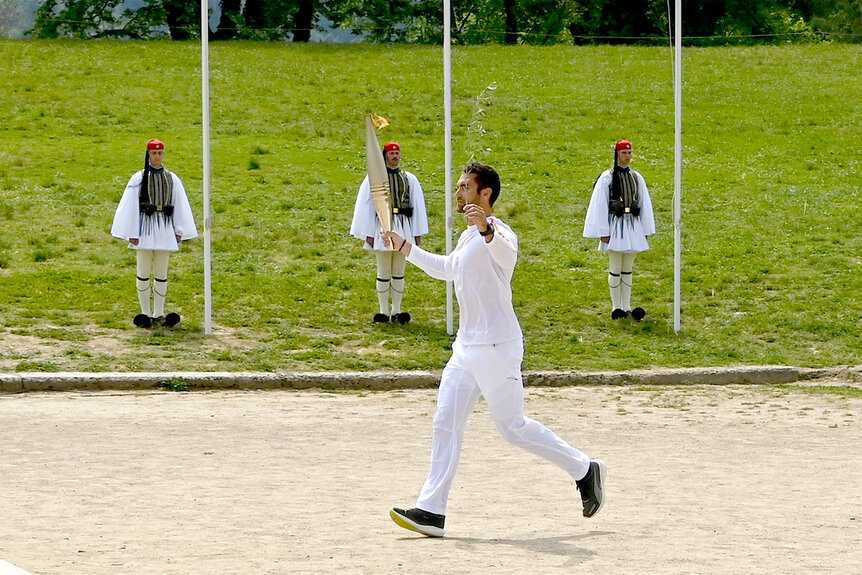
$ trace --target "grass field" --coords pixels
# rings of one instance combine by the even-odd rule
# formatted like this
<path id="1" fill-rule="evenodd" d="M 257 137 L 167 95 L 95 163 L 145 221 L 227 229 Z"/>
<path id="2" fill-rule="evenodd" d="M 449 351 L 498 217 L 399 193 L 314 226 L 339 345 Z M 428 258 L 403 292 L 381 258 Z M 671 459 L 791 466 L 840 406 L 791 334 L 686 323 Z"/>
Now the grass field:
<path id="1" fill-rule="evenodd" d="M 373 110 L 392 121 L 381 137 L 402 142 L 405 168 L 417 174 L 426 192 L 432 231 L 424 246 L 439 252 L 445 245 L 441 50 L 435 47 L 234 43 L 211 45 L 213 296 L 215 338 L 203 335 L 203 242 L 194 241 L 173 257 L 168 304 L 185 318 L 175 331 L 135 329 L 134 254 L 108 233 L 125 181 L 142 166 L 144 142 L 154 136 L 167 142 L 166 165 L 184 179 L 202 232 L 200 50 L 195 43 L 146 42 L 1 41 L 0 57 L 9 64 L 0 91 L 0 367 L 3 371 L 429 369 L 442 367 L 452 340 L 445 330 L 445 285 L 408 268 L 405 308 L 415 319 L 407 326 L 374 326 L 373 260 L 347 232 L 364 166 L 363 115 Z M 619 47 L 457 47 L 453 53 L 455 165 L 474 157 L 497 166 L 505 183 L 497 212 L 520 234 L 521 252 L 514 283 L 515 306 L 526 335 L 525 369 L 605 369 L 753 364 L 828 366 L 862 364 L 862 243 L 859 232 L 861 162 L 856 148 L 862 116 L 859 46 L 805 46 L 687 49 L 684 56 L 684 127 L 682 332 L 673 332 L 673 102 L 670 48 Z M 580 234 L 592 182 L 612 161 L 611 143 L 625 136 L 636 144 L 634 166 L 644 174 L 657 210 L 658 230 L 650 250 L 636 261 L 634 300 L 650 312 L 642 323 L 610 322 L 604 257 Z"/>

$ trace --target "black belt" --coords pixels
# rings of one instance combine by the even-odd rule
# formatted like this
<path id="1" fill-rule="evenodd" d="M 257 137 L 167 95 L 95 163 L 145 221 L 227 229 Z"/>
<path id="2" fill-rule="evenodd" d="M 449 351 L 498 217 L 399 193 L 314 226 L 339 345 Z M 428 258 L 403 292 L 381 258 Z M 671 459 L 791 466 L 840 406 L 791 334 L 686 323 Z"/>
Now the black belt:
<path id="1" fill-rule="evenodd" d="M 409 218 L 412 217 L 413 213 L 413 208 L 408 207 L 398 208 L 396 207 L 392 209 L 394 215 L 395 214 L 400 214 L 405 216 Z"/>
<path id="2" fill-rule="evenodd" d="M 140 212 L 141 212 L 149 216 L 154 214 L 156 212 L 160 212 L 164 213 L 168 217 L 172 216 L 174 210 L 174 206 L 170 205 L 158 205 L 150 203 L 141 203 L 139 206 Z"/>
<path id="3" fill-rule="evenodd" d="M 617 217 L 621 217 L 629 213 L 635 217 L 639 216 L 641 210 L 639 206 L 634 206 L 626 207 L 622 201 L 611 201 L 609 204 L 609 213 Z"/>

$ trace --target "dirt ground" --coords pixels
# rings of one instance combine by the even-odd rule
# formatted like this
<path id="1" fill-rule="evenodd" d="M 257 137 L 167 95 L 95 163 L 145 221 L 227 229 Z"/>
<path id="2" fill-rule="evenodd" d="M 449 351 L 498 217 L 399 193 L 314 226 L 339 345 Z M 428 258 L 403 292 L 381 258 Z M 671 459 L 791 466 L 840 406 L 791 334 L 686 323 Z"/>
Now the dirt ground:
<path id="1" fill-rule="evenodd" d="M 862 397 L 812 393 L 817 388 L 750 386 L 641 387 L 529 388 L 527 410 L 576 446 L 608 464 L 607 505 L 595 518 L 583 519 L 574 483 L 561 470 L 500 440 L 482 403 L 473 415 L 447 515 L 445 539 L 426 539 L 399 528 L 387 517 L 390 506 L 411 506 L 426 475 L 435 392 L 431 390 L 347 393 L 277 391 L 36 393 L 0 396 L 0 558 L 38 575 L 305 574 L 575 574 L 860 574 L 862 564 Z"/>

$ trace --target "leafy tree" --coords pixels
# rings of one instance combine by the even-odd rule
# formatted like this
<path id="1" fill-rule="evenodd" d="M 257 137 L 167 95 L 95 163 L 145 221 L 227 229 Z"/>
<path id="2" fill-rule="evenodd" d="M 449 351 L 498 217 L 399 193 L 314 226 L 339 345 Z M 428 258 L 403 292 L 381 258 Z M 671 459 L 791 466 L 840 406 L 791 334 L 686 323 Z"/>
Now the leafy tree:
<path id="1" fill-rule="evenodd" d="M 308 42 L 317 16 L 322 12 L 321 0 L 246 0 L 222 0 L 222 10 L 219 26 L 213 37 L 217 39 L 291 40 L 295 42 Z"/>
<path id="2" fill-rule="evenodd" d="M 815 29 L 841 41 L 858 43 L 862 42 L 862 0 L 810 0 L 800 7 L 806 18 Z"/>
<path id="3" fill-rule="evenodd" d="M 566 29 L 585 10 L 577 0 L 451 0 L 451 17 L 453 42 L 462 44 L 507 43 L 549 44 L 572 41 Z M 442 40 L 442 3 L 436 0 L 382 2 L 378 0 L 330 0 L 326 5 L 329 17 L 338 24 L 374 42 L 405 42 L 438 43 Z M 639 0 L 628 0 L 639 5 Z"/>
<path id="4" fill-rule="evenodd" d="M 579 44 L 595 42 L 622 44 L 642 42 L 646 39 L 666 38 L 666 18 L 664 14 L 666 10 L 666 3 L 653 0 L 590 0 L 579 2 L 575 17 L 568 27 L 575 43 Z"/>
<path id="5" fill-rule="evenodd" d="M 724 17 L 718 21 L 714 35 L 720 37 L 736 37 L 747 44 L 767 40 L 779 41 L 806 40 L 813 39 L 813 28 L 806 23 L 798 11 L 794 8 L 792 0 L 762 0 L 756 4 L 737 0 L 726 0 Z"/>
<path id="6" fill-rule="evenodd" d="M 212 37 L 217 40 L 231 39 L 236 37 L 242 24 L 241 5 L 241 0 L 222 0 L 221 5 L 221 12 L 218 26 Z"/>
<path id="7" fill-rule="evenodd" d="M 122 0 L 45 0 L 37 10 L 35 23 L 30 32 L 39 38 L 55 38 L 60 37 L 85 38 L 113 37 L 146 38 L 160 35 L 153 31 L 153 22 L 164 21 L 165 15 L 162 5 L 155 3 L 136 10 L 121 9 Z"/>
<path id="8" fill-rule="evenodd" d="M 187 40 L 193 38 L 200 38 L 201 6 L 200 2 L 189 0 L 161 0 L 165 16 L 165 21 L 169 29 L 170 35 L 173 40 Z M 158 5 L 158 1 L 153 1 L 150 6 Z"/>
<path id="9" fill-rule="evenodd" d="M 452 41 L 463 44 L 498 43 L 548 44 L 557 42 L 590 43 L 651 43 L 667 41 L 673 1 L 669 9 L 667 0 L 451 0 Z M 308 42 L 319 19 L 328 17 L 337 26 L 349 30 L 372 42 L 438 43 L 442 41 L 443 6 L 439 0 L 221 0 L 222 14 L 214 39 L 251 39 Z M 683 3 L 684 33 L 689 44 L 757 43 L 767 41 L 809 41 L 822 37 L 821 31 L 849 41 L 862 41 L 862 0 L 701 0 Z M 38 37 L 101 37 L 154 38 L 168 36 L 179 41 L 199 36 L 200 3 L 190 0 L 151 0 L 139 9 L 130 9 L 124 0 L 41 0 L 32 33 Z"/>
<path id="10" fill-rule="evenodd" d="M 503 0 L 503 9 L 505 17 L 505 44 L 517 44 L 519 39 L 518 30 L 517 5 L 516 0 Z"/>
<path id="11" fill-rule="evenodd" d="M 520 42 L 527 44 L 551 44 L 571 41 L 568 29 L 570 24 L 578 17 L 578 3 L 573 0 L 558 0 L 554 2 L 548 2 L 544 0 L 520 0 L 518 7 L 518 21 L 520 28 Z"/>
<path id="12" fill-rule="evenodd" d="M 439 6 L 437 10 L 428 11 L 423 9 L 423 0 L 414 3 L 410 0 L 330 0 L 326 6 L 326 15 L 338 25 L 374 42 L 408 42 L 423 41 L 422 33 L 413 26 L 424 28 L 422 21 L 423 17 L 434 17 L 439 14 L 442 23 L 442 3 L 438 2 Z"/>
<path id="13" fill-rule="evenodd" d="M 308 42 L 310 39 L 311 31 L 319 9 L 319 4 L 318 0 L 300 0 L 298 9 L 294 15 L 293 22 L 293 42 Z"/>

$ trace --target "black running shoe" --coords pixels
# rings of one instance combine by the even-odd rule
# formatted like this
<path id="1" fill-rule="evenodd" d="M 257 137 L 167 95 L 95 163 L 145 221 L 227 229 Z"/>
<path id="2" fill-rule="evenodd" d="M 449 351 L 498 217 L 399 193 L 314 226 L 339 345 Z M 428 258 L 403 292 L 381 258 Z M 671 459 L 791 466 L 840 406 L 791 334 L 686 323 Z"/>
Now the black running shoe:
<path id="1" fill-rule="evenodd" d="M 583 516 L 588 518 L 594 516 L 602 507 L 604 503 L 604 480 L 606 473 L 606 464 L 600 460 L 592 460 L 586 476 L 582 479 L 576 481 L 577 487 L 580 492 L 581 498 L 583 505 Z"/>
<path id="2" fill-rule="evenodd" d="M 431 513 L 417 508 L 407 509 L 393 508 L 390 512 L 390 516 L 395 523 L 403 528 L 414 531 L 429 537 L 443 537 L 444 533 L 445 515 Z"/>

